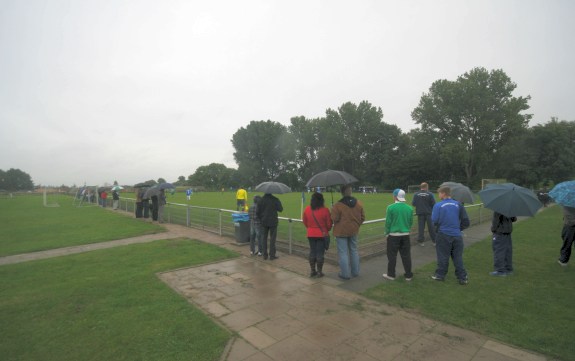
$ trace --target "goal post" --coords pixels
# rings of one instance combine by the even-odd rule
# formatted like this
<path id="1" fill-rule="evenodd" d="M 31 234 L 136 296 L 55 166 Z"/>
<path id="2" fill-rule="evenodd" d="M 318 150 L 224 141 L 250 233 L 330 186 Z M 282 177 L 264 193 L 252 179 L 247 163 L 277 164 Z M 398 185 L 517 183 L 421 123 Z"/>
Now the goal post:
<path id="1" fill-rule="evenodd" d="M 48 197 L 48 192 L 46 188 L 44 188 L 43 193 L 43 203 L 44 207 L 60 207 L 59 203 L 55 202 L 52 202 L 51 198 L 49 202 Z M 50 195 L 53 195 L 54 193 L 55 192 L 50 192 Z"/>
<path id="2" fill-rule="evenodd" d="M 408 185 L 407 192 L 407 193 L 412 194 L 418 192 L 421 188 L 421 184 L 416 184 L 418 185 Z"/>
<path id="3" fill-rule="evenodd" d="M 507 179 L 499 178 L 501 179 L 482 179 L 481 185 L 481 189 L 485 189 L 489 184 L 500 184 L 507 183 Z"/>

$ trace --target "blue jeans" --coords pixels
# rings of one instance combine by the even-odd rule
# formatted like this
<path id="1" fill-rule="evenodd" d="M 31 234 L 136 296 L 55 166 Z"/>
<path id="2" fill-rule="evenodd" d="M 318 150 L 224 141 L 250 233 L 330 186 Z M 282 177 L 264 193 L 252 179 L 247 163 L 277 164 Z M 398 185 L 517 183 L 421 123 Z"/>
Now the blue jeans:
<path id="1" fill-rule="evenodd" d="M 357 277 L 359 274 L 359 256 L 357 246 L 357 235 L 346 237 L 336 237 L 337 246 L 340 270 L 339 276 L 342 278 L 348 279 L 352 277 Z"/>
<path id="2" fill-rule="evenodd" d="M 262 250 L 261 234 L 260 227 L 259 225 L 251 225 L 250 230 L 250 250 L 252 253 L 256 253 L 256 244 L 257 246 L 257 252 L 261 252 Z"/>
<path id="3" fill-rule="evenodd" d="M 494 260 L 494 270 L 496 271 L 505 273 L 513 271 L 512 260 L 512 241 L 511 234 L 494 233 L 492 240 L 492 245 Z"/>
<path id="4" fill-rule="evenodd" d="M 467 273 L 464 267 L 463 260 L 463 251 L 464 247 L 463 238 L 460 236 L 449 236 L 440 232 L 436 234 L 437 271 L 436 269 L 435 274 L 439 278 L 444 279 L 448 271 L 450 256 L 453 261 L 455 269 L 455 275 L 460 280 L 467 280 Z"/>

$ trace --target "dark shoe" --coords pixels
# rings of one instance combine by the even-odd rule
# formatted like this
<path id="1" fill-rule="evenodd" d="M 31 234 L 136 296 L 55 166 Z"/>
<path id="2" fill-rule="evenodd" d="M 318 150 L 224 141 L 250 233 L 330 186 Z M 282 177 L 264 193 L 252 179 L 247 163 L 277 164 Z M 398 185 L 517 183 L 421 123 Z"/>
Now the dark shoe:
<path id="1" fill-rule="evenodd" d="M 280 257 L 274 256 L 270 256 L 270 260 L 274 260 Z"/>
<path id="2" fill-rule="evenodd" d="M 560 260 L 558 260 L 558 263 L 562 266 L 566 266 L 569 264 L 567 262 L 563 262 Z"/>
<path id="3" fill-rule="evenodd" d="M 488 273 L 492 276 L 501 277 L 506 277 L 508 274 L 505 272 L 495 271 Z"/>
<path id="4" fill-rule="evenodd" d="M 317 275 L 317 279 L 318 278 L 324 277 L 324 274 L 320 271 L 318 271 Z"/>
<path id="5" fill-rule="evenodd" d="M 436 275 L 432 275 L 431 277 L 433 280 L 440 281 L 444 281 L 444 278 L 442 278 Z"/>
<path id="6" fill-rule="evenodd" d="M 313 278 L 318 277 L 318 272 L 314 270 L 315 271 L 311 271 L 310 274 L 310 276 L 308 277 Z"/>
<path id="7" fill-rule="evenodd" d="M 340 274 L 338 274 L 338 277 L 341 279 L 346 280 L 350 280 L 350 278 L 348 277 L 344 277 Z"/>
<path id="8" fill-rule="evenodd" d="M 267 260 L 268 259 L 268 255 L 264 254 L 263 257 L 264 260 Z"/>
<path id="9" fill-rule="evenodd" d="M 458 281 L 460 285 L 467 285 L 468 283 L 468 279 L 461 279 Z"/>

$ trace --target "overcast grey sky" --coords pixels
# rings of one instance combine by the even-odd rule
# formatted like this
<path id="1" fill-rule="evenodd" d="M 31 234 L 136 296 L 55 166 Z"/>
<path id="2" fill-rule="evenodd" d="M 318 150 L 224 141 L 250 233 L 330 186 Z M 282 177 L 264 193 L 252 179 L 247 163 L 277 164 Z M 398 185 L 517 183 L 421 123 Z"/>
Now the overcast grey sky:
<path id="1" fill-rule="evenodd" d="M 0 169 L 18 168 L 31 175 L 35 184 L 52 185 L 135 183 L 161 177 L 171 182 L 194 173 L 197 167 L 215 162 L 235 168 L 231 138 L 238 129 L 253 120 L 273 120 L 288 126 L 291 116 L 321 117 L 327 108 L 336 109 L 345 102 L 367 101 L 383 110 L 385 122 L 397 125 L 405 132 L 417 127 L 409 115 L 435 79 L 454 79 L 473 68 L 503 69 L 517 85 L 515 96 L 531 96 L 532 125 L 547 122 L 553 115 L 562 120 L 575 120 L 575 49 L 573 45 L 575 2 L 551 0 L 348 1 L 336 0 L 275 1 L 111 0 L 0 0 Z"/>

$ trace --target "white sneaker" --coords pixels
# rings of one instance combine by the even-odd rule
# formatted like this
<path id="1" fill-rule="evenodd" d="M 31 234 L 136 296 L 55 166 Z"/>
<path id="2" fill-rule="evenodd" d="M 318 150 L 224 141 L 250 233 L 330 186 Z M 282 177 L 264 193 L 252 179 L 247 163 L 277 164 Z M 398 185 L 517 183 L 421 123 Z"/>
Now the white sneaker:
<path id="1" fill-rule="evenodd" d="M 262 256 L 262 253 L 260 252 L 257 253 L 258 256 Z"/>
<path id="2" fill-rule="evenodd" d="M 391 281 L 395 280 L 395 277 L 392 277 L 386 274 L 383 274 L 383 278 L 388 279 L 386 280 L 391 280 Z"/>

